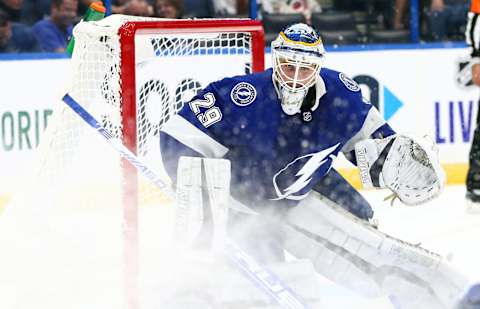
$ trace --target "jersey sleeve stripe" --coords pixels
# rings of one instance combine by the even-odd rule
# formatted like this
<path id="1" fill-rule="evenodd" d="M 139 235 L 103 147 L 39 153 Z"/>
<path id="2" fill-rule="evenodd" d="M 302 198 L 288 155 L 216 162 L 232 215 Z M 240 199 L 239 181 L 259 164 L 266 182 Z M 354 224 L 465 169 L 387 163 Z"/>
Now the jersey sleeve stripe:
<path id="1" fill-rule="evenodd" d="M 221 158 L 228 152 L 228 148 L 216 141 L 205 133 L 200 130 L 190 123 L 184 118 L 177 114 L 172 117 L 160 130 L 169 135 L 190 148 L 208 158 Z"/>

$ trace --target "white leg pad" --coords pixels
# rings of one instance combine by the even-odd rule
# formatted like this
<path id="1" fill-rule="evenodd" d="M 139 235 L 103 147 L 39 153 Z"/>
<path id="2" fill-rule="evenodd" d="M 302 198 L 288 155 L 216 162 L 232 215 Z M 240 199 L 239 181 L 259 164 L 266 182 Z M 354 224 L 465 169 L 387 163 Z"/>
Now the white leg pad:
<path id="1" fill-rule="evenodd" d="M 175 236 L 178 244 L 188 246 L 193 245 L 204 228 L 213 228 L 213 233 L 211 241 L 214 248 L 218 248 L 223 247 L 226 235 L 226 228 L 228 213 L 228 207 L 230 192 L 230 161 L 223 159 L 211 159 L 195 157 L 180 157 L 177 172 L 176 205 L 175 210 Z"/>
<path id="2" fill-rule="evenodd" d="M 228 215 L 230 191 L 231 165 L 229 160 L 221 159 L 203 159 L 207 184 L 206 184 L 209 196 L 214 229 L 213 240 L 213 247 L 217 249 L 222 248 L 226 240 L 226 231 Z"/>
<path id="3" fill-rule="evenodd" d="M 176 244 L 181 247 L 189 247 L 199 234 L 202 228 L 204 219 L 203 208 L 202 185 L 201 158 L 193 158 L 181 157 L 178 164 L 175 209 L 175 215 L 174 236 Z"/>
<path id="4" fill-rule="evenodd" d="M 419 247 L 399 240 L 382 233 L 367 222 L 357 218 L 314 191 L 296 207 L 289 210 L 286 218 L 285 235 L 285 248 L 295 256 L 312 260 L 317 271 L 331 280 L 369 296 L 391 295 L 399 301 L 402 308 L 451 308 L 458 300 L 465 290 L 468 283 L 465 277 L 453 269 L 438 255 Z"/>

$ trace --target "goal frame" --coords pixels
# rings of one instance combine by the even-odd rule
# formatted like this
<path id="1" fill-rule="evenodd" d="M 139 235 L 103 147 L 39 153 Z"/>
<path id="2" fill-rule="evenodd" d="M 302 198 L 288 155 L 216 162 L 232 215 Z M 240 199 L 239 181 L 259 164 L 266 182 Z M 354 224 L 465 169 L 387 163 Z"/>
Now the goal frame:
<path id="1" fill-rule="evenodd" d="M 140 30 L 142 34 L 152 33 L 157 34 L 171 34 L 216 33 L 220 32 L 224 33 L 249 32 L 251 37 L 252 72 L 260 72 L 264 70 L 264 31 L 261 22 L 256 20 L 242 19 L 177 19 L 179 20 L 149 21 L 126 21 L 118 30 L 120 45 L 120 72 L 122 107 L 121 119 L 122 129 L 122 142 L 132 153 L 137 154 L 137 128 L 135 50 L 135 36 Z M 138 289 L 137 283 L 139 274 L 138 225 L 138 174 L 135 168 L 124 159 L 122 159 L 122 174 L 124 181 L 122 193 L 124 229 L 124 248 L 125 270 L 126 308 L 135 309 L 139 308 Z"/>

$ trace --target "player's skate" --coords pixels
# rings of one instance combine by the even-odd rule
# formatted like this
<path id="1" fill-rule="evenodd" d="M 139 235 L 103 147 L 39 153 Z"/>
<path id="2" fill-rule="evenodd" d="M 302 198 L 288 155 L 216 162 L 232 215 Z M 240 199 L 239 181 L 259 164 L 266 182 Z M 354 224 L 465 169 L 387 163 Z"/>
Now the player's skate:
<path id="1" fill-rule="evenodd" d="M 476 309 L 480 308 L 480 284 L 476 284 L 472 286 L 471 286 L 465 295 L 459 303 L 455 308 L 456 309 Z"/>

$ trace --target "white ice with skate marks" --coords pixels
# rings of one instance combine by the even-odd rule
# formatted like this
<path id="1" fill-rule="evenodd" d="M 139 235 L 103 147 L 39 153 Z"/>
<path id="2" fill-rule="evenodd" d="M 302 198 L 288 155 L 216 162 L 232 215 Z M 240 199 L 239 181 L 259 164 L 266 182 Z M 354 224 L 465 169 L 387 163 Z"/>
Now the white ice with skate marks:
<path id="1" fill-rule="evenodd" d="M 27 209 L 0 216 L 0 308 L 49 308 L 120 308 L 125 296 L 122 281 L 123 268 L 122 263 L 121 223 L 122 219 L 121 209 L 108 206 L 102 209 L 70 213 L 57 213 L 44 216 L 45 212 L 38 209 L 26 217 Z M 451 186 L 437 199 L 419 207 L 407 207 L 398 202 L 392 207 L 382 199 L 388 195 L 388 191 L 367 191 L 363 192 L 374 207 L 382 231 L 413 243 L 420 243 L 424 247 L 450 257 L 453 264 L 474 282 L 480 281 L 480 268 L 478 264 L 480 257 L 480 214 L 474 215 L 465 213 L 465 186 Z M 167 250 L 166 243 L 170 236 L 164 222 L 170 222 L 171 212 L 164 207 L 142 207 L 140 214 L 140 258 L 141 308 L 158 308 L 160 294 L 168 294 L 165 283 L 172 287 L 184 277 L 209 273 L 212 268 L 197 269 L 187 263 L 182 264 L 179 258 Z M 366 299 L 319 276 L 320 284 L 317 289 L 321 304 L 318 308 L 368 308 L 389 309 L 393 307 L 387 298 Z M 182 276 L 175 274 L 165 261 L 171 259 L 182 270 Z M 240 284 L 235 286 L 245 290 L 250 283 L 239 276 Z M 211 266 L 217 271 L 219 267 L 205 256 L 204 265 Z M 261 292 L 251 292 L 253 297 L 261 297 Z M 235 296 L 230 294 L 231 299 L 235 301 Z"/>

